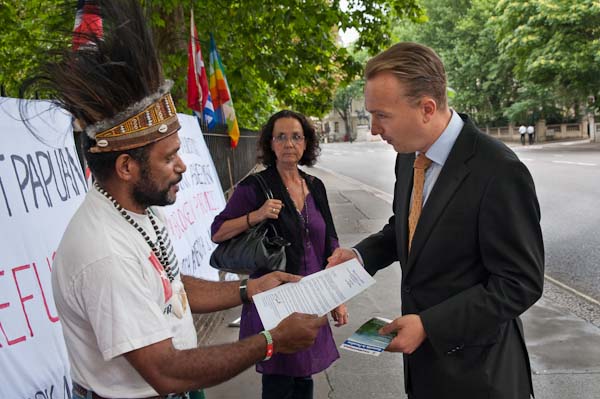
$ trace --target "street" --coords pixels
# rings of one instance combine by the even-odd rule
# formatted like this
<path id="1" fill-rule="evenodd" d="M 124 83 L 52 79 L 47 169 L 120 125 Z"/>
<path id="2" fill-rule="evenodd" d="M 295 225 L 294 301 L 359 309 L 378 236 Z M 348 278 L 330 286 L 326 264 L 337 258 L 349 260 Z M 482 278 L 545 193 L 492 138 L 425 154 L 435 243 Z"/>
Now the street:
<path id="1" fill-rule="evenodd" d="M 600 250 L 599 239 L 600 211 L 599 207 L 600 191 L 600 144 L 579 143 L 555 143 L 542 145 L 524 146 L 517 144 L 509 144 L 530 170 L 536 186 L 542 214 L 542 225 L 546 254 L 546 274 L 553 280 L 563 284 L 582 294 L 600 302 Z M 395 153 L 392 147 L 383 142 L 359 143 L 324 143 L 318 166 L 348 177 L 389 194 L 390 201 L 393 194 Z"/>

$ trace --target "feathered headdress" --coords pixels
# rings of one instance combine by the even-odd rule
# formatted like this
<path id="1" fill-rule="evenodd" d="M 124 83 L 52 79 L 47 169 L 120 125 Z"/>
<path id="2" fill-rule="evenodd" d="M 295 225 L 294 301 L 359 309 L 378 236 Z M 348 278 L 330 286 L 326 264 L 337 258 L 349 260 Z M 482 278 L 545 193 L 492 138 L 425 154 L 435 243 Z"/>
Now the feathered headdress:
<path id="1" fill-rule="evenodd" d="M 97 0 L 98 7 L 90 7 L 88 12 L 95 12 L 102 21 L 102 30 L 98 32 L 81 30 L 75 32 L 74 42 L 87 43 L 76 50 L 71 49 L 61 52 L 59 59 L 47 65 L 43 76 L 38 81 L 55 93 L 57 104 L 73 115 L 93 143 L 90 147 L 90 152 L 96 153 L 120 151 L 141 147 L 166 137 L 178 131 L 180 127 L 173 101 L 169 92 L 172 82 L 165 80 L 154 42 L 143 11 L 137 0 Z"/>

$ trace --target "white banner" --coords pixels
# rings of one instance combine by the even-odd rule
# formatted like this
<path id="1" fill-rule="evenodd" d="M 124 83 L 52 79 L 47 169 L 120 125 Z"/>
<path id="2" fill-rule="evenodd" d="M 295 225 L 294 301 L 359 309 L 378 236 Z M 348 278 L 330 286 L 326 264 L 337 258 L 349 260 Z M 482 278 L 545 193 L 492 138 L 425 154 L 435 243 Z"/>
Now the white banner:
<path id="1" fill-rule="evenodd" d="M 187 168 L 179 185 L 180 190 L 177 195 L 177 201 L 174 205 L 163 208 L 167 219 L 167 227 L 175 247 L 182 273 L 208 280 L 218 281 L 218 271 L 209 265 L 210 255 L 216 246 L 211 240 L 210 227 L 215 216 L 223 210 L 226 203 L 214 164 L 205 142 L 196 117 L 192 116 L 179 114 L 181 128 L 179 135 L 181 146 L 179 153 Z"/>
<path id="2" fill-rule="evenodd" d="M 87 185 L 73 144 L 70 116 L 42 101 L 27 101 L 28 122 L 43 141 L 37 140 L 22 122 L 19 112 L 19 100 L 0 98 L 0 399 L 71 399 L 71 384 L 67 355 L 61 327 L 54 304 L 50 276 L 53 256 L 68 223 L 85 196 Z M 218 280 L 218 272 L 207 264 L 214 245 L 210 240 L 210 225 L 215 215 L 223 209 L 225 201 L 215 168 L 195 118 L 179 114 L 181 125 L 181 155 L 188 168 L 181 183 L 177 203 L 164 209 L 168 228 L 173 240 L 183 273 L 213 280 Z"/>
<path id="3" fill-rule="evenodd" d="M 30 101 L 26 102 L 28 122 L 44 142 L 37 140 L 20 120 L 18 100 L 0 97 L 0 399 L 27 399 L 32 398 L 57 399 L 70 398 L 70 375 L 65 345 L 52 294 L 50 274 L 54 252 L 71 217 L 84 198 L 87 187 L 72 139 L 70 116 L 42 101 Z"/>

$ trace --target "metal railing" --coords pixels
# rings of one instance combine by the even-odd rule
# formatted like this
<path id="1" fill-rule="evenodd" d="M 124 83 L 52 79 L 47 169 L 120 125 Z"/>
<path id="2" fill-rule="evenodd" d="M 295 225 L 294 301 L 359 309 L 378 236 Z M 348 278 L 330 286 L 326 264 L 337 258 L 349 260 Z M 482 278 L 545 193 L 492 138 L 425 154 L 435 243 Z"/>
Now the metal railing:
<path id="1" fill-rule="evenodd" d="M 247 129 L 240 129 L 240 137 L 236 148 L 231 148 L 231 140 L 227 133 L 227 125 L 219 125 L 214 128 L 209 129 L 203 121 L 200 121 L 200 125 L 206 143 L 216 168 L 223 191 L 228 192 L 256 166 L 256 152 L 258 137 L 258 133 Z"/>

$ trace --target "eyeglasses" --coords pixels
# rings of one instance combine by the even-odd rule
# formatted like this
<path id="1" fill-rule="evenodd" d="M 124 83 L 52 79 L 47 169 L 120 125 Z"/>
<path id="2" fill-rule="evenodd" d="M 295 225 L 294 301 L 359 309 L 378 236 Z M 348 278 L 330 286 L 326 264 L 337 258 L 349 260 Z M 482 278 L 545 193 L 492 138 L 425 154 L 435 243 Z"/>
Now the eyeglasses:
<path id="1" fill-rule="evenodd" d="M 273 137 L 273 141 L 279 144 L 283 144 L 288 142 L 290 139 L 292 142 L 292 144 L 298 144 L 303 142 L 305 138 L 305 137 L 299 134 L 294 134 L 290 137 L 282 133 L 278 135 Z"/>

